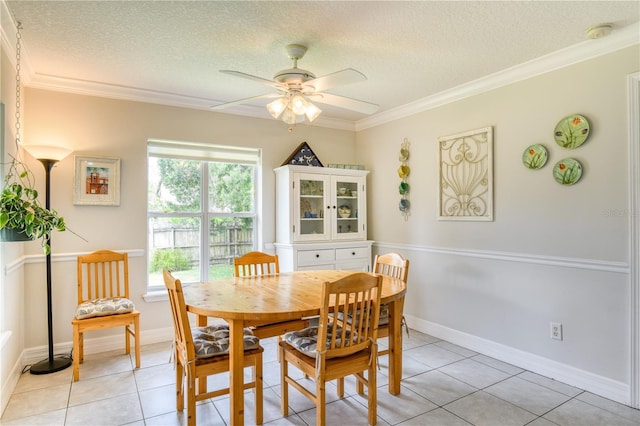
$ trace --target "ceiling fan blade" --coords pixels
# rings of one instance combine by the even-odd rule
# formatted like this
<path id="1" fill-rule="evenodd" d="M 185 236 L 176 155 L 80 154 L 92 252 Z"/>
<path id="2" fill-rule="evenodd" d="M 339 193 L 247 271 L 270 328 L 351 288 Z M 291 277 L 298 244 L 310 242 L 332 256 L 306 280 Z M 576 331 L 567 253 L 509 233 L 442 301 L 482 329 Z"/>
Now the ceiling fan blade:
<path id="1" fill-rule="evenodd" d="M 314 90 L 320 92 L 334 87 L 346 85 L 367 80 L 366 76 L 360 72 L 351 68 L 342 70 L 304 82 L 301 86 L 305 87 L 312 86 Z"/>
<path id="2" fill-rule="evenodd" d="M 229 70 L 220 70 L 220 72 L 226 74 L 251 80 L 273 87 L 280 90 L 286 90 L 286 85 L 270 80 L 265 79 L 261 77 L 237 71 Z"/>
<path id="3" fill-rule="evenodd" d="M 366 114 L 372 114 L 378 111 L 379 106 L 375 104 L 342 96 L 326 93 L 315 93 L 310 96 L 314 102 L 316 102 L 334 106 Z"/>
<path id="4" fill-rule="evenodd" d="M 255 100 L 260 99 L 277 98 L 283 96 L 280 94 L 273 93 L 275 94 L 268 94 L 251 97 L 229 102 L 223 103 L 209 107 L 213 110 L 217 110 L 226 109 L 226 108 L 245 103 Z"/>

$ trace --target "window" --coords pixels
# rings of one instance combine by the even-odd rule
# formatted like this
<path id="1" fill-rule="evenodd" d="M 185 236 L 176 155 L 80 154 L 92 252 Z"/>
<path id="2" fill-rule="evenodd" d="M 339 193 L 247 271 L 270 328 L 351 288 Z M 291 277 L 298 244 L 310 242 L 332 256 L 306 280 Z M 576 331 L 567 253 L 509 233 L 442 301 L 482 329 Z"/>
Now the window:
<path id="1" fill-rule="evenodd" d="M 185 283 L 203 281 L 208 279 L 233 275 L 233 258 L 256 249 L 259 235 L 257 212 L 258 195 L 257 186 L 260 161 L 260 150 L 256 149 L 160 140 L 149 140 L 148 145 L 148 252 L 149 290 L 164 288 L 162 269 L 169 269 Z"/>

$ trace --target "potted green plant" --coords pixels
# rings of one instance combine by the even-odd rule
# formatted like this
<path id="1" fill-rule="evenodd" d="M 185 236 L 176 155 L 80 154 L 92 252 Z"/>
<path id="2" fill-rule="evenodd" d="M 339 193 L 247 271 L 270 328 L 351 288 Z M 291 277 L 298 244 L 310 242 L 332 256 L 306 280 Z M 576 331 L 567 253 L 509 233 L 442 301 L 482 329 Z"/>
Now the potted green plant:
<path id="1" fill-rule="evenodd" d="M 65 231 L 66 227 L 64 219 L 54 209 L 47 209 L 41 205 L 38 199 L 38 192 L 33 186 L 33 179 L 31 173 L 24 163 L 13 157 L 5 176 L 3 188 L 0 197 L 0 241 L 21 241 L 41 239 L 44 254 L 50 254 L 49 238 L 52 230 Z"/>

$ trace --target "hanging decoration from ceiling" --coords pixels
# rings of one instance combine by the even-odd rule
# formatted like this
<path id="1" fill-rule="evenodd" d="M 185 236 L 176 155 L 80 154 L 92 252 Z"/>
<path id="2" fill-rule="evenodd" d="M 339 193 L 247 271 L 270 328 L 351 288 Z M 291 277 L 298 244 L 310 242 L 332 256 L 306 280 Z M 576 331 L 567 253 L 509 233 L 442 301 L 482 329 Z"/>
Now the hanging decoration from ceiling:
<path id="1" fill-rule="evenodd" d="M 399 209 L 406 222 L 410 213 L 409 186 L 408 179 L 410 172 L 410 168 L 408 162 L 410 154 L 410 143 L 407 138 L 404 138 L 399 153 L 399 160 L 401 164 L 398 170 L 398 174 L 401 180 L 399 186 L 399 193 L 401 197 L 399 204 Z"/>

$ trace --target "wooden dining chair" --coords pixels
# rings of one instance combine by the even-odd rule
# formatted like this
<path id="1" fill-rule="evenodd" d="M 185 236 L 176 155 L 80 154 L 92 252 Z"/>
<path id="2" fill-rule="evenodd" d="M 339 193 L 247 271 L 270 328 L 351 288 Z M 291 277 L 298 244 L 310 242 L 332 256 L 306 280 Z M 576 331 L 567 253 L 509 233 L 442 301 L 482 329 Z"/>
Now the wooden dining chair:
<path id="1" fill-rule="evenodd" d="M 276 274 L 280 273 L 279 266 L 278 256 L 257 251 L 253 251 L 234 259 L 234 276 L 239 277 L 248 277 L 264 275 Z M 287 332 L 302 329 L 309 326 L 309 319 L 301 319 L 274 323 L 256 325 L 252 327 L 254 334 L 261 338 L 266 338 L 276 336 L 280 336 Z"/>
<path id="2" fill-rule="evenodd" d="M 374 262 L 373 272 L 402 280 L 406 283 L 409 269 L 409 260 L 396 253 L 391 252 L 383 255 L 375 255 Z M 379 325 L 378 338 L 389 337 L 389 308 L 388 304 L 382 304 Z M 400 332 L 404 326 L 408 334 L 408 327 L 403 315 L 400 326 Z M 388 355 L 389 349 L 378 351 L 378 355 Z"/>
<path id="3" fill-rule="evenodd" d="M 235 277 L 248 276 L 265 275 L 279 273 L 279 265 L 278 256 L 256 251 L 252 251 L 234 259 L 234 273 Z"/>
<path id="4" fill-rule="evenodd" d="M 181 283 L 179 279 L 174 278 L 169 270 L 163 270 L 163 278 L 168 291 L 173 319 L 175 336 L 176 404 L 177 411 L 184 411 L 185 385 L 187 400 L 187 426 L 196 426 L 196 402 L 222 395 L 229 394 L 229 388 L 206 391 L 206 380 L 208 376 L 229 371 L 229 325 L 214 325 L 203 327 L 191 327 L 189 321 Z M 254 388 L 255 406 L 255 418 L 256 424 L 263 424 L 263 378 L 262 359 L 263 349 L 260 345 L 258 337 L 253 335 L 249 329 L 245 329 L 244 340 L 244 367 L 252 367 L 252 381 L 244 384 L 245 389 Z"/>
<path id="5" fill-rule="evenodd" d="M 125 353 L 130 354 L 130 336 L 134 337 L 136 368 L 140 368 L 140 313 L 129 298 L 128 255 L 108 250 L 102 250 L 77 257 L 77 299 L 78 303 L 74 317 L 71 322 L 73 330 L 73 371 L 74 381 L 79 381 L 79 365 L 84 361 L 84 333 L 93 330 L 99 330 L 112 327 L 124 327 L 125 335 Z"/>
<path id="6" fill-rule="evenodd" d="M 335 281 L 322 283 L 322 301 L 318 326 L 298 331 L 287 333 L 279 344 L 279 357 L 281 368 L 281 408 L 284 416 L 288 416 L 288 385 L 292 386 L 316 404 L 316 425 L 321 426 L 326 424 L 325 406 L 326 402 L 325 389 L 326 382 L 354 374 L 357 381 L 367 387 L 368 405 L 368 423 L 375 426 L 377 417 L 377 370 L 376 372 L 378 322 L 379 318 L 382 277 L 366 273 L 355 273 Z M 289 375 L 288 367 L 289 363 L 301 370 L 306 375 L 316 380 L 315 394 Z M 353 318 L 343 322 L 333 321 L 333 315 Z M 344 387 L 339 381 L 338 394 L 340 398 L 344 397 Z"/>

